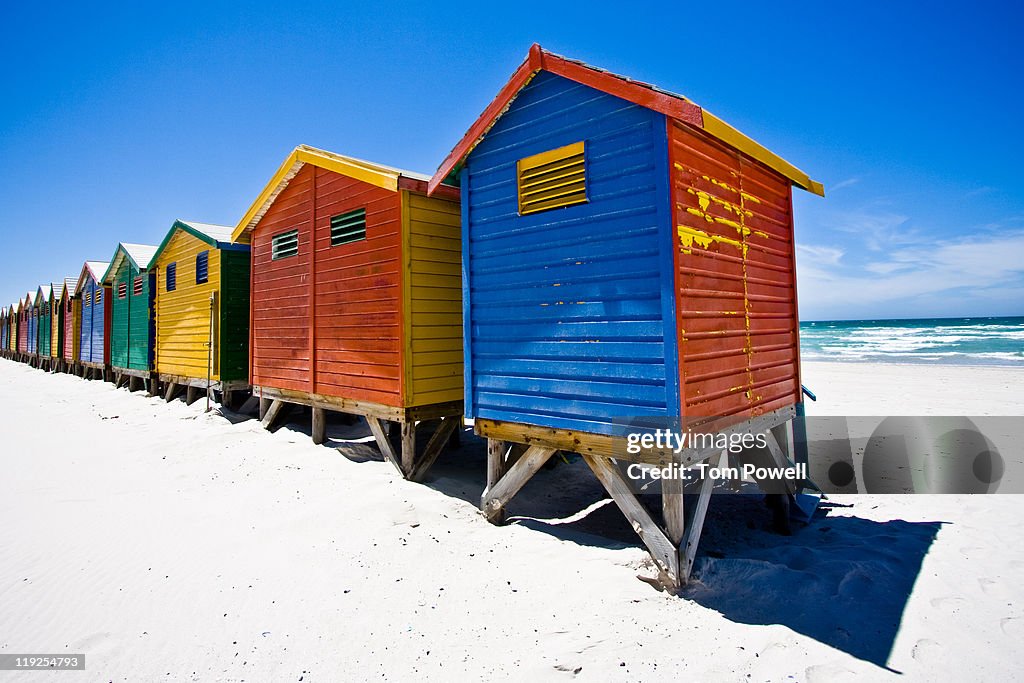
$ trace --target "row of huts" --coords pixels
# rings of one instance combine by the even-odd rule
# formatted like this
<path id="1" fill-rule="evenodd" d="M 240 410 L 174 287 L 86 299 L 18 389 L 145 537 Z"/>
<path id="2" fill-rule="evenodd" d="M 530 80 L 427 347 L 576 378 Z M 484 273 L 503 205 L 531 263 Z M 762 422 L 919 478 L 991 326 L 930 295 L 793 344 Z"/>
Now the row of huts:
<path id="1" fill-rule="evenodd" d="M 480 504 L 493 521 L 532 474 L 559 450 L 580 452 L 641 535 L 669 583 L 679 585 L 690 572 L 708 493 L 703 486 L 696 516 L 684 517 L 682 489 L 664 485 L 662 522 L 637 501 L 614 461 L 693 464 L 719 452 L 624 451 L 623 437 L 638 420 L 713 421 L 726 429 L 768 432 L 781 460 L 791 446 L 785 431 L 801 403 L 792 187 L 823 195 L 822 186 L 789 163 L 681 96 L 534 48 L 432 177 L 303 146 L 291 152 L 235 227 L 176 220 L 159 245 L 118 244 L 108 261 L 85 261 L 78 275 L 42 285 L 1 311 L 3 354 L 45 369 L 101 377 L 171 399 L 178 390 L 220 392 L 226 403 L 238 392 L 252 392 L 267 427 L 292 405 L 311 407 L 314 439 L 322 443 L 327 410 L 363 415 L 384 456 L 409 478 L 420 478 L 466 417 L 488 441 L 487 486 Z"/>

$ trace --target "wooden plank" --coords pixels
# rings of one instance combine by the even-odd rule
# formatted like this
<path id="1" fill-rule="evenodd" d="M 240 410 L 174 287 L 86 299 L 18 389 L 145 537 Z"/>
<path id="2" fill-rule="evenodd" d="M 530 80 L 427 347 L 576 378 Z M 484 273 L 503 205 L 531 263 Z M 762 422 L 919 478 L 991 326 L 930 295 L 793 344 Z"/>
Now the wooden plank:
<path id="1" fill-rule="evenodd" d="M 259 400 L 259 418 L 261 421 L 264 419 L 272 404 L 273 400 L 269 398 L 264 397 L 261 395 L 258 400 Z"/>
<path id="2" fill-rule="evenodd" d="M 777 468 L 784 468 L 791 467 L 792 465 L 779 443 L 773 430 L 770 429 L 765 432 L 767 447 Z M 786 493 L 790 494 L 794 493 L 796 489 L 796 485 L 794 481 L 790 479 L 785 479 L 781 481 L 785 487 Z"/>
<path id="3" fill-rule="evenodd" d="M 451 416 L 443 418 L 428 443 L 409 478 L 412 481 L 420 481 L 439 456 L 446 444 L 461 424 L 461 415 L 459 416 Z"/>
<path id="4" fill-rule="evenodd" d="M 283 400 L 275 399 L 272 402 L 261 421 L 261 425 L 266 429 L 269 429 L 280 413 L 283 408 L 286 404 Z"/>
<path id="5" fill-rule="evenodd" d="M 370 415 L 363 415 L 374 437 L 383 456 L 405 477 L 400 461 L 395 452 L 382 423 L 377 417 Z"/>
<path id="6" fill-rule="evenodd" d="M 503 512 L 503 508 L 546 462 L 557 450 L 540 446 L 531 446 L 524 454 L 494 485 L 489 487 L 482 497 L 481 502 L 481 508 L 487 518 L 493 522 Z"/>
<path id="7" fill-rule="evenodd" d="M 487 463 L 486 486 L 482 496 L 486 498 L 491 488 L 498 482 L 505 472 L 506 454 L 509 449 L 509 443 L 498 439 L 488 438 L 487 445 Z"/>
<path id="8" fill-rule="evenodd" d="M 322 408 L 313 406 L 312 411 L 312 437 L 313 443 L 319 445 L 324 443 L 326 439 L 326 411 Z"/>
<path id="9" fill-rule="evenodd" d="M 685 533 L 684 498 L 684 479 L 680 477 L 661 479 L 663 512 L 666 533 L 671 542 L 678 547 L 681 543 Z"/>
<path id="10" fill-rule="evenodd" d="M 186 405 L 191 405 L 199 399 L 201 395 L 200 391 L 198 387 L 188 386 L 186 389 L 186 400 L 185 398 Z"/>
<path id="11" fill-rule="evenodd" d="M 643 449 L 637 454 L 627 454 L 625 439 L 602 434 L 477 418 L 474 422 L 475 433 L 480 436 L 506 441 L 542 446 L 587 455 L 657 465 L 663 467 L 674 461 L 677 456 L 671 449 Z M 722 434 L 761 432 L 792 419 L 796 409 L 792 406 L 785 406 L 766 414 L 731 424 L 715 431 Z M 687 467 L 717 454 L 716 448 L 685 450 L 679 462 Z M 705 431 L 703 424 L 699 430 Z"/>
<path id="12" fill-rule="evenodd" d="M 677 589 L 681 584 L 679 580 L 679 555 L 677 547 L 659 526 L 655 522 L 647 511 L 639 502 L 630 485 L 614 463 L 607 459 L 588 454 L 582 454 L 584 460 L 601 482 L 647 548 L 663 575 L 662 580 L 669 589 Z"/>
<path id="13" fill-rule="evenodd" d="M 688 580 L 691 573 L 711 496 L 714 485 L 714 479 L 706 475 L 702 482 L 696 506 L 692 514 L 686 534 L 685 546 L 680 549 L 681 561 L 679 576 L 680 585 L 685 584 Z M 727 451 L 722 451 L 711 467 L 722 467 L 726 461 Z"/>
<path id="14" fill-rule="evenodd" d="M 411 420 L 400 423 L 401 435 L 401 457 L 402 471 L 406 477 L 411 477 L 414 470 L 416 442 L 416 422 Z"/>

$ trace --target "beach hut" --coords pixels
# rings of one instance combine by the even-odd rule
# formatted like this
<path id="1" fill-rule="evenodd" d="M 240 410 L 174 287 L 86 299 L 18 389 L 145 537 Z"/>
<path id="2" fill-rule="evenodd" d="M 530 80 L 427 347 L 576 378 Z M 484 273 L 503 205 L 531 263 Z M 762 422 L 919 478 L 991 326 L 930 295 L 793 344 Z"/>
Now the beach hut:
<path id="1" fill-rule="evenodd" d="M 147 265 L 156 282 L 154 307 L 156 320 L 155 371 L 164 388 L 165 399 L 170 401 L 181 387 L 186 390 L 186 402 L 191 403 L 203 392 L 220 391 L 223 404 L 232 406 L 234 393 L 248 388 L 250 246 L 231 242 L 232 227 L 178 220 L 173 224 Z"/>
<path id="2" fill-rule="evenodd" d="M 0 311 L 0 357 L 6 358 L 8 354 L 9 322 L 8 317 L 8 307 L 4 306 Z"/>
<path id="3" fill-rule="evenodd" d="M 48 313 L 50 317 L 50 368 L 51 372 L 56 370 L 59 364 L 60 356 L 60 347 L 62 340 L 62 331 L 60 315 L 60 305 L 62 290 L 62 282 L 60 283 L 51 283 L 50 288 L 50 296 L 48 309 Z"/>
<path id="4" fill-rule="evenodd" d="M 19 360 L 20 342 L 23 326 L 21 322 L 22 310 L 22 302 L 18 301 L 11 305 L 10 320 L 10 336 L 9 345 L 11 353 L 10 357 L 15 360 Z"/>
<path id="5" fill-rule="evenodd" d="M 26 350 L 26 360 L 30 366 L 35 366 L 38 356 L 39 309 L 36 303 L 36 294 L 33 292 L 27 292 L 25 300 L 25 306 L 27 314 L 26 320 L 27 324 L 26 339 L 27 343 Z"/>
<path id="6" fill-rule="evenodd" d="M 153 382 L 153 348 L 155 325 L 153 313 L 154 280 L 147 267 L 156 250 L 155 246 L 126 243 L 120 243 L 116 249 L 108 268 L 103 276 L 103 286 L 111 292 L 111 323 L 109 341 L 109 362 L 117 387 L 123 382 L 133 391 L 137 385 L 146 385 L 151 394 L 155 389 Z"/>
<path id="7" fill-rule="evenodd" d="M 109 290 L 102 285 L 103 277 L 109 267 L 109 262 L 85 261 L 77 281 L 75 295 L 80 299 L 76 319 L 76 325 L 79 331 L 79 355 L 77 359 L 79 374 L 87 378 L 106 378 L 109 367 L 109 348 L 108 344 L 111 321 L 111 314 Z"/>
<path id="8" fill-rule="evenodd" d="M 536 46 L 440 166 L 429 187 L 457 180 L 462 192 L 466 414 L 489 443 L 488 486 L 481 503 L 489 518 L 500 519 L 505 504 L 556 450 L 579 452 L 641 535 L 671 585 L 684 583 L 690 572 L 712 485 L 704 483 L 684 530 L 680 480 L 663 485 L 663 523 L 658 525 L 632 493 L 635 489 L 609 458 L 674 465 L 721 461 L 722 451 L 625 449 L 625 437 L 641 423 L 680 430 L 701 422 L 711 435 L 721 429 L 763 435 L 778 463 L 784 463 L 788 426 L 801 400 L 793 230 L 792 187 L 823 195 L 823 187 L 789 163 L 686 98 L 550 53 Z"/>
<path id="9" fill-rule="evenodd" d="M 37 354 L 36 364 L 40 369 L 49 370 L 51 355 L 52 327 L 51 303 L 52 291 L 52 284 L 43 284 L 38 287 L 35 299 L 34 306 L 38 313 Z"/>
<path id="10" fill-rule="evenodd" d="M 250 376 L 254 394 L 260 396 L 264 423 L 269 426 L 286 403 L 312 405 L 314 441 L 324 440 L 324 409 L 364 415 L 385 457 L 410 479 L 421 476 L 460 424 L 462 408 L 459 218 L 457 189 L 439 185 L 433 197 L 427 197 L 425 176 L 300 145 L 287 158 L 234 229 L 232 240 L 252 246 Z M 422 452 L 416 450 L 417 422 L 425 422 L 421 431 L 435 430 Z M 392 424 L 401 432 L 400 447 L 395 449 L 387 433 Z"/>
<path id="11" fill-rule="evenodd" d="M 77 302 L 75 295 L 77 283 L 77 278 L 65 278 L 61 286 L 60 311 L 59 315 L 62 338 L 60 345 L 61 368 L 66 372 L 72 371 L 77 358 L 78 331 L 75 326 L 76 317 L 74 313 Z"/>

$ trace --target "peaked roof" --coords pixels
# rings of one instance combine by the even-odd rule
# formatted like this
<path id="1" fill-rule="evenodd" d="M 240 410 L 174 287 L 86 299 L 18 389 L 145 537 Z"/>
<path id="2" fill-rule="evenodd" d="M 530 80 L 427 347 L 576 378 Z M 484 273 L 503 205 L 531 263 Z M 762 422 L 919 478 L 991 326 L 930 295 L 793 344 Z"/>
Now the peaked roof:
<path id="1" fill-rule="evenodd" d="M 72 277 L 66 277 L 63 281 L 63 289 L 73 294 L 76 290 L 77 286 L 78 278 Z M 62 294 L 63 297 L 63 291 Z"/>
<path id="2" fill-rule="evenodd" d="M 152 269 L 176 232 L 180 230 L 188 233 L 216 249 L 248 249 L 248 246 L 232 244 L 231 240 L 233 228 L 229 226 L 202 223 L 193 221 L 176 220 L 148 262 L 147 269 Z"/>
<path id="3" fill-rule="evenodd" d="M 35 299 L 36 300 L 48 301 L 52 295 L 52 291 L 51 284 L 43 284 L 38 287 L 36 292 Z"/>
<path id="4" fill-rule="evenodd" d="M 334 153 L 301 144 L 292 151 L 233 230 L 231 238 L 233 242 L 247 241 L 247 236 L 256 226 L 279 195 L 304 165 L 309 164 L 389 190 L 414 189 L 425 192 L 430 176 Z M 448 191 L 457 197 L 457 190 L 449 187 Z"/>
<path id="5" fill-rule="evenodd" d="M 137 269 L 146 270 L 151 259 L 157 248 L 153 246 L 121 242 L 118 246 L 112 259 L 102 278 L 103 284 L 111 284 L 114 276 L 126 257 Z"/>
<path id="6" fill-rule="evenodd" d="M 700 129 L 780 173 L 796 185 L 815 194 L 824 196 L 824 189 L 821 183 L 812 180 L 802 171 L 702 108 L 680 95 L 544 50 L 536 42 L 530 49 L 526 59 L 442 163 L 429 182 L 428 192 L 433 193 L 435 188 L 461 167 L 463 160 L 477 145 L 509 107 L 519 92 L 541 69 L 664 114 Z"/>
<path id="7" fill-rule="evenodd" d="M 90 261 L 86 261 L 78 278 L 75 287 L 75 293 L 77 294 L 85 283 L 87 275 L 97 282 L 102 282 L 102 278 L 109 267 L 110 262 Z"/>
<path id="8" fill-rule="evenodd" d="M 51 295 L 49 298 L 59 301 L 62 295 L 62 283 L 54 282 L 50 284 L 51 291 Z"/>

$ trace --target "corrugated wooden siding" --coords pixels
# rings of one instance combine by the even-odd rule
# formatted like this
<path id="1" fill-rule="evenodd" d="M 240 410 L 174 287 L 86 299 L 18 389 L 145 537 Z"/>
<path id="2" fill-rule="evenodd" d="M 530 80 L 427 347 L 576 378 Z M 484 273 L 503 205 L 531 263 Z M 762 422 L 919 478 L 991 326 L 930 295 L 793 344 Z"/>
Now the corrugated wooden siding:
<path id="1" fill-rule="evenodd" d="M 406 191 L 404 210 L 408 212 L 408 308 L 407 331 L 410 356 L 407 362 L 411 371 L 406 406 L 412 406 L 463 400 L 462 293 L 460 207 L 458 202 L 426 196 Z"/>
<path id="2" fill-rule="evenodd" d="M 217 312 L 211 310 L 210 295 L 221 290 L 221 251 L 179 228 L 160 255 L 156 267 L 156 369 L 158 373 L 205 379 L 210 362 L 210 352 L 207 345 L 210 338 L 211 315 L 216 319 Z M 203 251 L 209 251 L 207 283 L 196 284 L 196 255 Z M 216 350 L 220 348 L 219 325 L 214 324 L 214 360 L 210 379 L 220 381 Z M 166 287 L 166 266 L 176 262 L 176 289 L 169 292 Z"/>
<path id="3" fill-rule="evenodd" d="M 75 359 L 75 338 L 74 312 L 75 300 L 70 292 L 61 302 L 61 321 L 62 333 L 61 356 L 64 360 L 71 361 Z"/>
<path id="4" fill-rule="evenodd" d="M 789 181 L 749 158 L 678 123 L 670 125 L 672 170 L 679 271 L 679 328 L 685 414 L 695 416 L 753 416 L 795 403 L 800 397 L 791 193 Z"/>
<path id="5" fill-rule="evenodd" d="M 314 168 L 316 180 L 316 292 L 315 299 L 316 393 L 339 396 L 395 406 L 402 406 L 400 285 L 401 251 L 400 194 L 323 169 Z M 331 247 L 330 242 L 330 217 L 360 208 L 366 208 L 366 240 Z"/>
<path id="6" fill-rule="evenodd" d="M 106 330 L 109 323 L 109 317 L 105 315 L 105 310 L 109 305 L 109 292 L 90 277 L 82 287 L 80 342 L 80 361 L 103 365 L 108 360 L 105 346 Z M 100 303 L 95 302 L 97 292 L 102 292 Z"/>
<path id="7" fill-rule="evenodd" d="M 252 384 L 270 387 L 297 390 L 400 406 L 402 401 L 400 300 L 401 228 L 399 194 L 306 164 L 279 195 L 255 229 L 252 239 L 253 287 Z M 358 209 L 366 208 L 367 240 L 331 247 L 330 242 L 330 216 Z M 298 230 L 299 254 L 275 261 L 271 259 L 272 236 L 291 229 Z M 310 259 L 315 215 L 315 263 Z"/>
<path id="8" fill-rule="evenodd" d="M 27 341 L 27 352 L 30 354 L 38 354 L 38 348 L 39 312 L 37 307 L 33 304 L 28 310 Z"/>
<path id="9" fill-rule="evenodd" d="M 115 275 L 111 290 L 112 304 L 110 350 L 112 367 L 147 371 L 152 368 L 153 317 L 152 312 L 152 290 L 150 274 L 136 267 L 125 257 Z M 136 277 L 142 277 L 142 291 L 136 295 L 133 284 Z M 119 285 L 125 283 L 126 293 L 124 298 L 118 298 Z"/>
<path id="10" fill-rule="evenodd" d="M 663 323 L 674 306 L 668 227 L 670 222 L 665 118 L 659 114 L 546 72 L 539 72 L 468 157 L 462 177 L 464 252 L 468 272 L 467 331 L 467 415 L 598 433 L 615 433 L 615 417 L 675 415 L 677 410 L 678 375 L 674 328 Z M 585 140 L 588 203 L 521 216 L 517 212 L 516 163 L 520 158 Z"/>
<path id="11" fill-rule="evenodd" d="M 81 306 L 82 302 L 80 297 L 75 297 L 72 299 L 71 336 L 70 346 L 71 350 L 71 357 L 69 358 L 65 355 L 67 359 L 77 363 L 81 358 L 81 351 L 80 347 L 81 341 L 81 335 L 82 315 Z"/>
<path id="12" fill-rule="evenodd" d="M 245 250 L 229 250 L 220 252 L 221 292 L 219 304 L 221 321 L 220 327 L 219 350 L 220 359 L 219 374 L 222 380 L 237 380 L 246 381 L 248 377 L 249 329 L 250 301 L 249 293 L 250 281 L 250 253 L 247 247 Z M 213 278 L 213 255 L 211 251 L 210 273 Z"/>
<path id="13" fill-rule="evenodd" d="M 311 260 L 310 222 L 312 189 L 312 167 L 307 166 L 301 169 L 277 198 L 252 235 L 252 372 L 254 385 L 309 392 L 310 386 L 309 271 Z M 295 256 L 275 261 L 271 260 L 272 236 L 293 229 L 298 229 L 299 253 Z"/>
<path id="14" fill-rule="evenodd" d="M 60 345 L 63 339 L 62 332 L 63 331 L 60 304 L 56 296 L 50 300 L 51 332 L 50 356 L 55 358 L 60 357 Z"/>
<path id="15" fill-rule="evenodd" d="M 37 306 L 38 316 L 38 328 L 37 351 L 40 356 L 49 357 L 52 337 L 52 327 L 51 323 L 52 319 L 49 302 L 44 300 Z"/>

